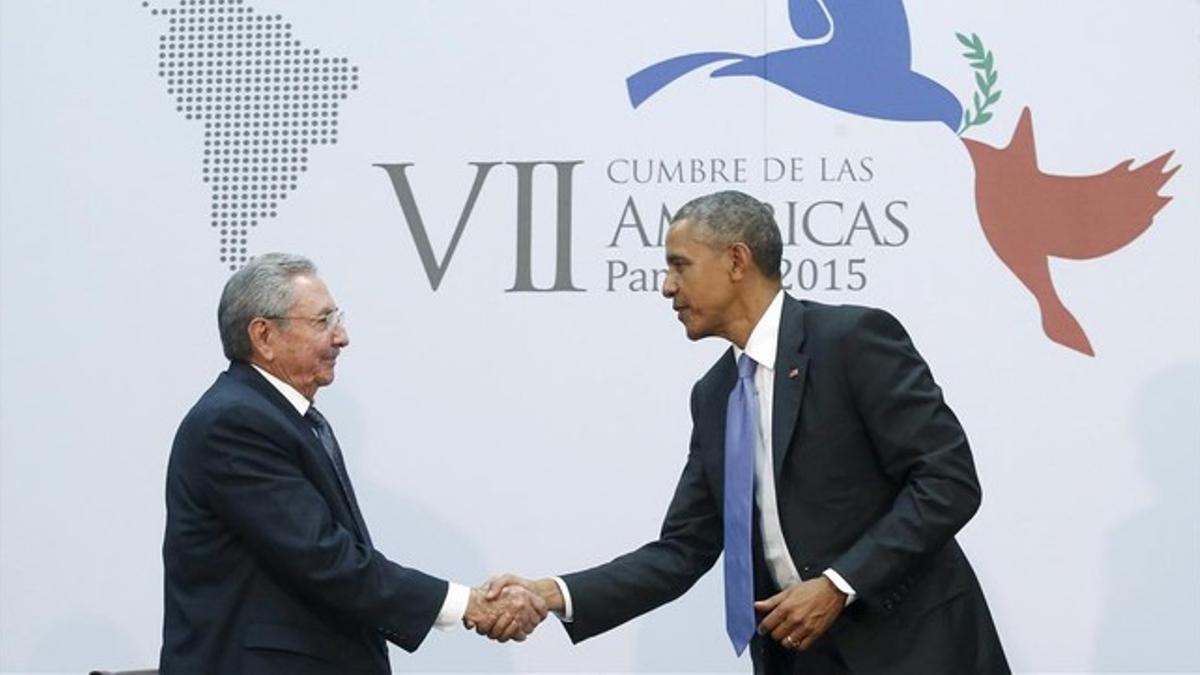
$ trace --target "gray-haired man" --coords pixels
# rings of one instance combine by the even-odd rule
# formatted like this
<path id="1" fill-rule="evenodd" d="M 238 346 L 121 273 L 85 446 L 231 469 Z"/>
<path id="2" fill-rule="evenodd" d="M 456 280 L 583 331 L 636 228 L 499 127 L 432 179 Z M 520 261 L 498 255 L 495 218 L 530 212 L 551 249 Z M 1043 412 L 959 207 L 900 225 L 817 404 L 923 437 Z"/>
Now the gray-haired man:
<path id="1" fill-rule="evenodd" d="M 318 389 L 333 382 L 337 357 L 350 342 L 341 313 L 313 263 L 297 255 L 268 254 L 256 258 L 228 279 L 217 310 L 220 335 L 230 366 L 201 397 L 180 424 L 171 452 L 166 485 L 167 521 L 163 547 L 165 607 L 160 669 L 164 673 L 331 675 L 390 673 L 385 639 L 413 652 L 433 626 L 449 627 L 460 621 L 500 640 L 521 639 L 546 615 L 544 602 L 525 591 L 486 601 L 479 592 L 394 563 L 373 547 L 332 428 L 312 404 Z"/>

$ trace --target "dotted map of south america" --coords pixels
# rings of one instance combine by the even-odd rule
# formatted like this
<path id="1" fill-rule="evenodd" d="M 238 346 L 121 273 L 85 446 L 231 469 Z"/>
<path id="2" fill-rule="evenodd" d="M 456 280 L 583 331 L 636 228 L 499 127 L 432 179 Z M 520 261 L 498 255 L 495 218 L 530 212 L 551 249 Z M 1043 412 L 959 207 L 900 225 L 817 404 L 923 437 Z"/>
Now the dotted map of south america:
<path id="1" fill-rule="evenodd" d="M 292 27 L 281 15 L 263 15 L 239 0 L 180 0 L 177 7 L 161 8 L 142 2 L 152 15 L 166 22 L 166 32 L 160 36 L 158 74 L 165 80 L 177 112 L 203 128 L 202 179 L 212 191 L 211 228 L 220 235 L 217 259 L 234 271 L 249 260 L 249 234 L 261 221 L 276 216 L 279 202 L 297 187 L 300 175 L 306 171 L 311 146 L 336 143 L 338 107 L 357 86 L 358 68 L 347 59 L 327 56 L 293 38 Z"/>

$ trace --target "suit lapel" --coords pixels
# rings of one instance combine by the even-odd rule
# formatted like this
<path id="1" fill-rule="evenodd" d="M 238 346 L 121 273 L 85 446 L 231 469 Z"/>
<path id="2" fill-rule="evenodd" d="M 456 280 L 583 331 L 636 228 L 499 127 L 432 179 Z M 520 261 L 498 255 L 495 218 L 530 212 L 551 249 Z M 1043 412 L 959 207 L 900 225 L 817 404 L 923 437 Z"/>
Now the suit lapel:
<path id="1" fill-rule="evenodd" d="M 800 303 L 785 294 L 782 311 L 774 372 L 772 439 L 774 477 L 778 486 L 783 465 L 790 448 L 802 402 L 809 357 L 800 351 L 804 341 L 803 320 L 803 308 Z"/>
<path id="2" fill-rule="evenodd" d="M 231 377 L 253 389 L 283 413 L 293 424 L 298 432 L 306 423 L 295 408 L 279 390 L 269 382 L 251 365 L 239 361 L 235 361 L 230 364 L 228 373 Z"/>
<path id="3" fill-rule="evenodd" d="M 342 488 L 331 460 L 310 424 L 283 395 L 252 366 L 241 362 L 232 362 L 228 371 L 229 375 L 252 388 L 279 409 L 292 424 L 297 433 L 303 440 L 305 446 L 314 460 L 309 464 L 320 468 L 324 489 L 330 494 L 341 498 L 348 511 L 361 540 L 370 542 L 369 535 L 353 494 L 346 494 Z"/>
<path id="4" fill-rule="evenodd" d="M 239 362 L 233 362 L 230 367 L 229 374 L 252 388 L 275 406 L 289 421 L 308 449 L 318 457 L 328 458 L 311 425 L 296 409 L 279 390 L 269 382 L 252 366 Z M 337 486 L 337 477 L 329 463 L 327 460 L 320 464 L 327 469 L 329 479 Z"/>
<path id="5" fill-rule="evenodd" d="M 345 489 L 342 493 L 351 512 L 362 539 L 366 544 L 371 545 L 371 539 L 363 517 L 359 508 L 353 486 L 347 471 L 344 466 L 344 453 L 342 471 L 345 478 Z M 340 445 L 337 440 L 332 428 L 330 428 L 330 434 L 338 448 L 338 452 L 341 453 Z M 328 457 L 322 446 L 320 451 Z M 329 464 L 332 465 L 332 459 Z"/>

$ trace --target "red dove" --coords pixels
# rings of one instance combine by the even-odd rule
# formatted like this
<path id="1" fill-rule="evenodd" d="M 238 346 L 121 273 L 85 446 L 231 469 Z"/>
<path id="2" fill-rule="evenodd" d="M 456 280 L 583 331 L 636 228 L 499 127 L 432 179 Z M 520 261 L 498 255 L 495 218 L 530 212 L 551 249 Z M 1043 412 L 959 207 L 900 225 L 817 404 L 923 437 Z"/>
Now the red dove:
<path id="1" fill-rule="evenodd" d="M 1049 274 L 1048 256 L 1080 260 L 1101 257 L 1129 244 L 1149 227 L 1155 214 L 1172 199 L 1156 194 L 1179 167 L 1163 172 L 1172 150 L 1133 170 L 1133 159 L 1127 160 L 1100 174 L 1088 176 L 1062 176 L 1043 173 L 1038 167 L 1030 109 L 1024 108 L 1009 145 L 999 149 L 971 139 L 963 139 L 976 170 L 976 204 L 983 231 L 993 250 L 1038 300 L 1044 333 L 1056 342 L 1090 356 L 1095 354 L 1086 334 L 1059 297 Z"/>

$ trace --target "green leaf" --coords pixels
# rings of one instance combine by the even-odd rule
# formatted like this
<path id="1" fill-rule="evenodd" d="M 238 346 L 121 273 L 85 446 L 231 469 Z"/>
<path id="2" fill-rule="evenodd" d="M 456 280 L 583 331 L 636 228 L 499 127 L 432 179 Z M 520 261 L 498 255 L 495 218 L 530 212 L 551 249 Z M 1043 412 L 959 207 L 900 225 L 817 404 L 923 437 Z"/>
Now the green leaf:
<path id="1" fill-rule="evenodd" d="M 971 33 L 969 39 L 965 34 L 955 32 L 956 37 L 961 44 L 968 47 L 969 51 L 963 53 L 962 57 L 966 59 L 974 71 L 974 78 L 977 89 L 973 94 L 970 102 L 974 104 L 974 111 L 969 104 L 964 106 L 961 126 L 958 132 L 959 136 L 970 127 L 982 125 L 992 119 L 993 114 L 986 109 L 999 101 L 1002 93 L 999 89 L 992 91 L 998 81 L 998 73 L 995 69 L 993 52 L 985 48 L 983 41 L 976 33 Z"/>

